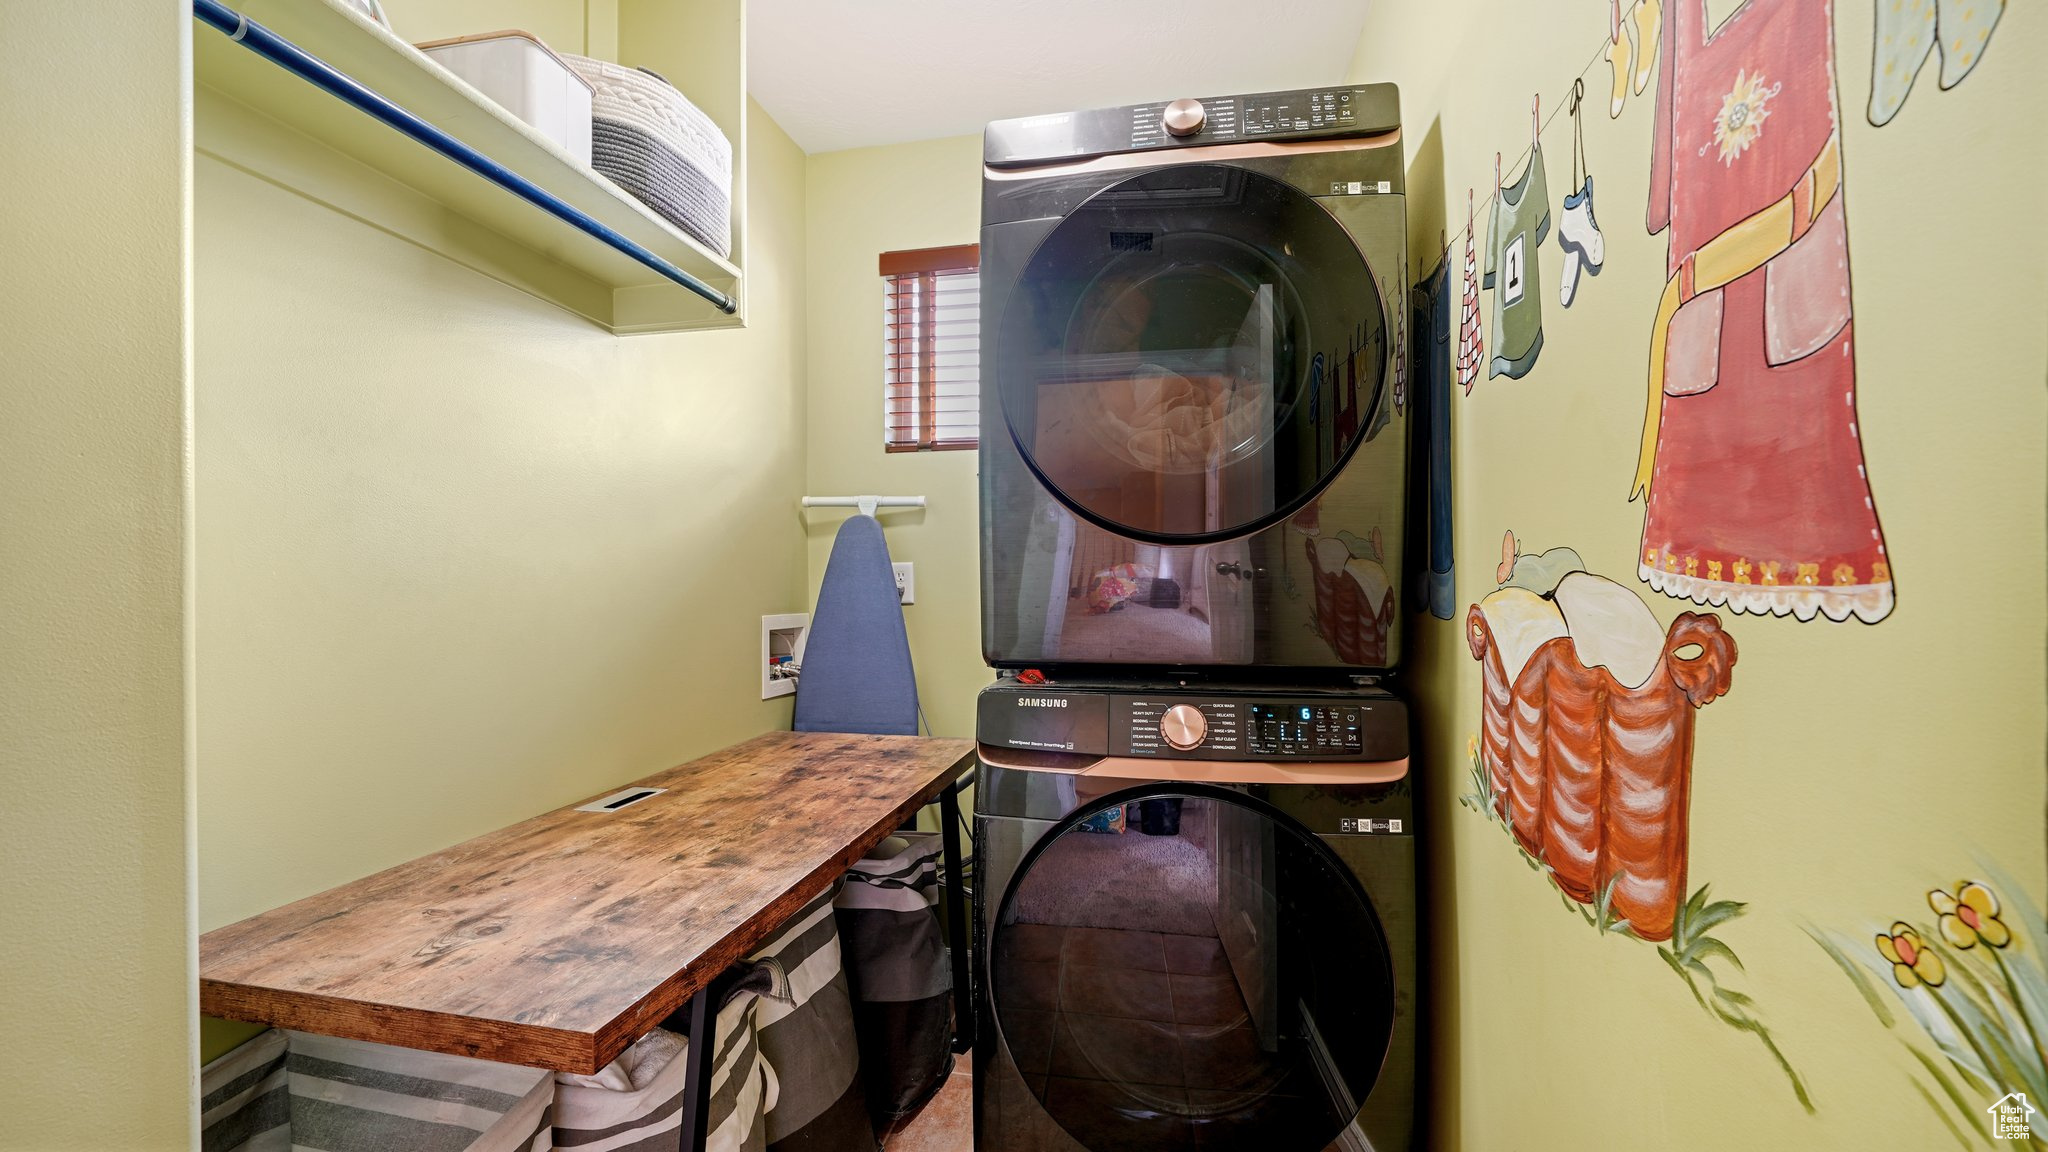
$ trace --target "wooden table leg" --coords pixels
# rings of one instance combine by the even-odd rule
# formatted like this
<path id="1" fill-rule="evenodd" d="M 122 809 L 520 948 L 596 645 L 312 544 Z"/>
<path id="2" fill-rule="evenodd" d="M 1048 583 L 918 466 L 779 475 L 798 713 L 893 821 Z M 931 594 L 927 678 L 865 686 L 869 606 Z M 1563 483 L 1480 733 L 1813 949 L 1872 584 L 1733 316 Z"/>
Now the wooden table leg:
<path id="1" fill-rule="evenodd" d="M 974 1008 L 969 983 L 970 976 L 968 915 L 961 897 L 962 862 L 960 841 L 959 782 L 956 778 L 939 795 L 945 881 L 943 888 L 948 928 L 948 945 L 951 957 L 955 1019 L 954 1052 L 965 1052 L 972 1048 L 975 1028 Z"/>
<path id="2" fill-rule="evenodd" d="M 680 1148 L 685 1152 L 703 1152 L 706 1146 L 712 1085 L 717 1050 L 716 1017 L 711 987 L 706 987 L 695 992 L 689 1007 L 690 1031 L 686 1054 L 686 1077 L 681 1108 Z"/>

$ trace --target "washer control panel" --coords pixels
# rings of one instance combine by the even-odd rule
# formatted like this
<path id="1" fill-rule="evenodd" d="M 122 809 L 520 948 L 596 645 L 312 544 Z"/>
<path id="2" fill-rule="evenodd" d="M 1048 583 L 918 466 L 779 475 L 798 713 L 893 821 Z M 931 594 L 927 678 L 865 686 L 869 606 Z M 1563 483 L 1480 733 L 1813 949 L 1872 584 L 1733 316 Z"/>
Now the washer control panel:
<path id="1" fill-rule="evenodd" d="M 1109 754 L 1189 759 L 1281 760 L 1316 759 L 1352 761 L 1390 759 L 1406 755 L 1406 712 L 1400 701 L 1388 697 L 1271 695 L 1241 698 L 1192 697 L 1174 693 L 1147 694 L 1113 695 L 1109 704 Z"/>
<path id="2" fill-rule="evenodd" d="M 1111 750 L 1113 754 L 1179 757 L 1191 753 L 1240 755 L 1247 746 L 1243 737 L 1242 710 L 1235 702 L 1182 700 L 1177 698 L 1132 696 L 1111 700 Z"/>
<path id="3" fill-rule="evenodd" d="M 978 703 L 977 740 L 998 747 L 1081 754 L 1188 760 L 1313 760 L 1378 762 L 1403 759 L 1410 754 L 1406 703 L 1384 691 L 1132 685 L 1088 683 L 1024 685 L 1007 679 L 983 690 Z"/>
<path id="4" fill-rule="evenodd" d="M 1362 712 L 1360 706 L 1315 703 L 1253 704 L 1247 707 L 1248 742 L 1252 751 L 1263 756 L 1323 755 L 1330 754 L 1357 756 L 1363 749 L 1361 730 Z"/>

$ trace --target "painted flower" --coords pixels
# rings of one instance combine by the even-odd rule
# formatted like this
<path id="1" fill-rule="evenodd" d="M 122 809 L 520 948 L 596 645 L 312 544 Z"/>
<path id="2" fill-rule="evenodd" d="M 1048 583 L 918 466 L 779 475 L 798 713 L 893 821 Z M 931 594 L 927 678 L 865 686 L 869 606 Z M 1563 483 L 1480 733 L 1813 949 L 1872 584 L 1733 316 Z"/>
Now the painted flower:
<path id="1" fill-rule="evenodd" d="M 1938 915 L 1941 935 L 1953 946 L 1960 949 L 1972 948 L 1980 940 L 1995 948 L 2005 948 L 2012 942 L 2012 935 L 2000 918 L 2000 906 L 1994 893 L 1985 885 L 1972 881 L 1960 882 L 1956 896 L 1938 888 L 1928 894 L 1928 903 Z"/>
<path id="2" fill-rule="evenodd" d="M 1723 103 L 1715 122 L 1713 139 L 1718 148 L 1718 157 L 1728 166 L 1754 143 L 1769 115 L 1768 102 L 1779 90 L 1779 86 L 1765 87 L 1761 75 L 1739 70 L 1732 89 L 1724 97 Z"/>
<path id="3" fill-rule="evenodd" d="M 1917 932 L 1909 924 L 1898 922 L 1886 933 L 1875 936 L 1877 951 L 1892 965 L 1895 980 L 1902 988 L 1912 988 L 1924 982 L 1929 987 L 1939 987 L 1946 979 L 1945 966 L 1939 957 L 1925 947 Z"/>

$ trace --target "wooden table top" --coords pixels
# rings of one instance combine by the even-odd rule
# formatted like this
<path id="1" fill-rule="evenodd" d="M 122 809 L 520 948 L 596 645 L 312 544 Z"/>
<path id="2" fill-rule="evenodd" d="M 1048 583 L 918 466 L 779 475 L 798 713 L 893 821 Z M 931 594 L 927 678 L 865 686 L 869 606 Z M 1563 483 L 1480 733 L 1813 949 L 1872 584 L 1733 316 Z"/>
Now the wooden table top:
<path id="1" fill-rule="evenodd" d="M 201 1009 L 209 1015 L 586 1075 L 597 1071 L 769 935 L 965 770 L 973 754 L 971 741 L 931 738 L 775 732 L 656 774 L 632 785 L 668 791 L 609 813 L 561 809 L 204 934 L 200 942 Z"/>

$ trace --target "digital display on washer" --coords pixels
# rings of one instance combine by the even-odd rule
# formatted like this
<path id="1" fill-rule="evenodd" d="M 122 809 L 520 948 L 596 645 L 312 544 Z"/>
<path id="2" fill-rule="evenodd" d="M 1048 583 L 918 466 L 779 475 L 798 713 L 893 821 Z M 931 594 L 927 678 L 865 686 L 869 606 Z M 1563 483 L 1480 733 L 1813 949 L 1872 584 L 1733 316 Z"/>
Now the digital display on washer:
<path id="1" fill-rule="evenodd" d="M 1347 753 L 1357 754 L 1362 751 L 1360 708 L 1354 705 L 1277 704 L 1252 704 L 1247 707 L 1248 742 L 1253 753 L 1264 755 L 1293 755 Z"/>

